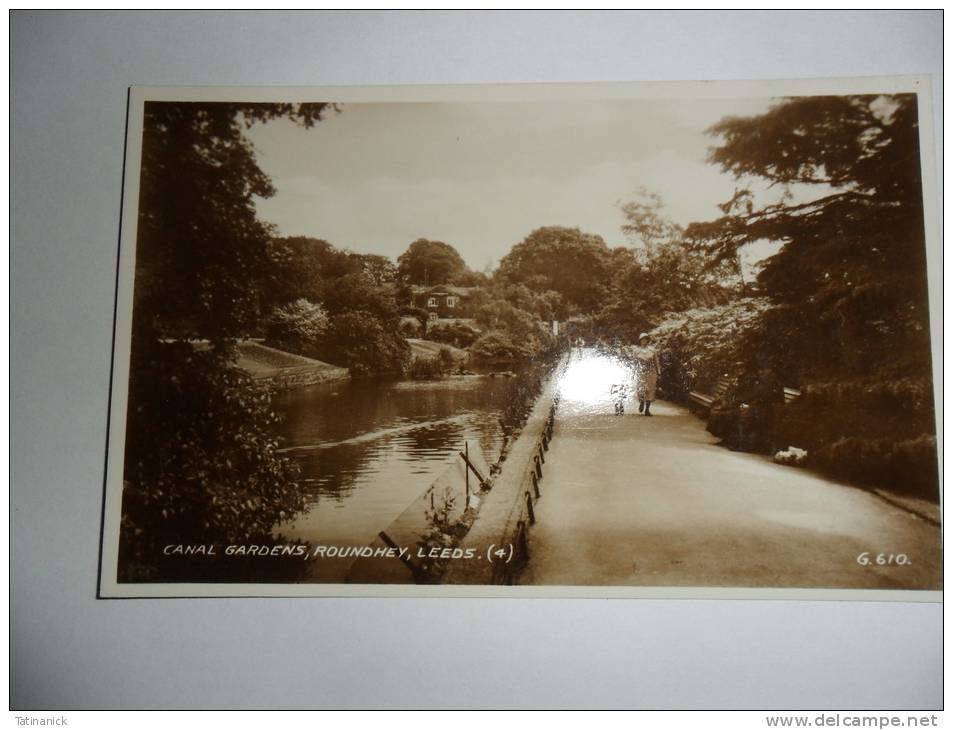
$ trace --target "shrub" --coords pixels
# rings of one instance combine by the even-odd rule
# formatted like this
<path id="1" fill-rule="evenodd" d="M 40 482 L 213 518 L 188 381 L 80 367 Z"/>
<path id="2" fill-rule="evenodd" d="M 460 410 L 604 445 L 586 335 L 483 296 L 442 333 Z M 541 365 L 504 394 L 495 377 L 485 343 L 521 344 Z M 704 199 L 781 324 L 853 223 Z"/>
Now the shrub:
<path id="1" fill-rule="evenodd" d="M 399 313 L 401 317 L 412 317 L 417 320 L 420 326 L 420 332 L 426 332 L 428 327 L 429 319 L 429 312 L 425 309 L 413 306 L 407 306 L 400 308 Z"/>
<path id="2" fill-rule="evenodd" d="M 414 357 L 407 374 L 413 379 L 423 380 L 440 378 L 445 376 L 457 366 L 457 360 L 448 347 L 441 347 L 436 356 L 432 357 L 420 356 Z"/>
<path id="3" fill-rule="evenodd" d="M 471 346 L 470 352 L 477 359 L 492 362 L 514 362 L 528 359 L 533 356 L 534 350 L 531 346 L 515 343 L 507 333 L 494 331 L 483 335 Z"/>
<path id="4" fill-rule="evenodd" d="M 933 431 L 933 390 L 931 380 L 927 377 L 889 377 L 884 379 L 869 376 L 860 378 L 808 384 L 804 389 L 803 402 L 816 409 L 823 408 L 828 404 L 838 404 L 838 408 L 850 403 L 852 409 L 861 409 L 888 418 L 902 416 L 903 420 L 920 430 Z"/>
<path id="5" fill-rule="evenodd" d="M 449 370 L 456 364 L 456 359 L 450 349 L 446 347 L 440 347 L 437 358 L 442 367 Z"/>
<path id="6" fill-rule="evenodd" d="M 275 308 L 266 325 L 266 338 L 271 342 L 298 350 L 306 349 L 312 347 L 318 339 L 326 334 L 329 324 L 328 316 L 321 306 L 302 298 L 288 304 Z"/>
<path id="7" fill-rule="evenodd" d="M 407 374 L 413 379 L 420 380 L 428 380 L 437 379 L 445 376 L 449 369 L 438 357 L 423 357 L 414 357 Z"/>
<path id="8" fill-rule="evenodd" d="M 270 395 L 256 386 L 248 375 L 229 365 L 229 354 L 215 349 L 195 353 L 190 344 L 178 342 L 134 347 L 131 371 L 120 544 L 120 579 L 161 579 L 170 566 L 161 553 L 162 545 L 189 543 L 234 543 L 269 539 L 276 523 L 288 520 L 305 505 L 296 485 L 294 465 L 278 453 L 278 442 L 269 436 L 277 419 L 270 409 Z"/>
<path id="9" fill-rule="evenodd" d="M 423 328 L 420 322 L 417 318 L 410 316 L 402 316 L 400 321 L 399 330 L 402 336 L 412 338 L 417 338 L 421 335 Z"/>
<path id="10" fill-rule="evenodd" d="M 745 367 L 746 339 L 757 328 L 762 316 L 769 306 L 766 300 L 758 298 L 744 298 L 727 304 L 704 309 L 694 309 L 671 315 L 650 332 L 660 355 L 663 370 L 662 387 L 666 397 L 682 400 L 689 390 L 709 388 L 725 373 L 737 374 Z"/>
<path id="11" fill-rule="evenodd" d="M 350 368 L 353 374 L 364 375 L 375 373 L 387 373 L 404 372 L 410 360 L 410 347 L 400 334 L 398 321 L 382 319 L 367 311 L 350 311 L 333 316 L 326 336 L 322 338 L 316 356 L 320 359 Z"/>
<path id="12" fill-rule="evenodd" d="M 330 315 L 338 315 L 349 312 L 367 312 L 382 320 L 398 319 L 399 315 L 394 287 L 390 285 L 378 285 L 370 274 L 363 272 L 355 272 L 324 282 L 322 290 L 322 301 Z"/>
<path id="13" fill-rule="evenodd" d="M 508 383 L 505 401 L 500 418 L 500 423 L 506 439 L 515 435 L 523 426 L 538 397 L 542 390 L 543 380 L 543 371 L 538 369 L 523 371 Z"/>
<path id="14" fill-rule="evenodd" d="M 480 335 L 480 331 L 468 324 L 460 322 L 452 322 L 448 323 L 433 324 L 428 328 L 427 335 L 427 339 L 463 348 L 468 347 L 476 341 Z"/>
<path id="15" fill-rule="evenodd" d="M 841 438 L 809 455 L 810 462 L 832 474 L 851 481 L 888 487 L 895 491 L 936 501 L 938 494 L 936 437 L 924 435 L 916 438 L 899 441 L 884 438 L 878 439 L 868 439 L 850 436 Z"/>
<path id="16" fill-rule="evenodd" d="M 937 500 L 939 495 L 935 449 L 935 426 L 931 383 L 928 377 L 899 377 L 879 379 L 875 375 L 833 382 L 809 384 L 803 387 L 801 397 L 781 409 L 776 440 L 779 446 L 798 446 L 809 450 L 809 464 L 842 478 L 861 483 L 875 484 Z"/>

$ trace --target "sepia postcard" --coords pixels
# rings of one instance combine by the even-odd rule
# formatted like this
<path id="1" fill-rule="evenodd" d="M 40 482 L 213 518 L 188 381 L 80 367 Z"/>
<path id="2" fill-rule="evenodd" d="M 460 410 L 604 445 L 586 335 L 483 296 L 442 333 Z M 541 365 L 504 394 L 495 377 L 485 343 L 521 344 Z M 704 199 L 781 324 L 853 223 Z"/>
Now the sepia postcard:
<path id="1" fill-rule="evenodd" d="M 790 81 L 477 86 L 198 88 L 132 87 L 129 100 L 99 593 L 100 597 L 327 596 L 701 597 L 937 601 L 942 597 L 941 482 L 938 466 L 939 234 L 930 81 L 924 76 Z"/>

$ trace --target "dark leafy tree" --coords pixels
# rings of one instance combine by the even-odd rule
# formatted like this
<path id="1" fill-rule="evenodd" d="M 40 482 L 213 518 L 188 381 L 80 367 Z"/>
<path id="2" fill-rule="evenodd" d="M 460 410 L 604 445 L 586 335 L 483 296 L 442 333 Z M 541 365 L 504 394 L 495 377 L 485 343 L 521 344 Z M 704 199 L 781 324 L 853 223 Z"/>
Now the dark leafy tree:
<path id="1" fill-rule="evenodd" d="M 463 348 L 469 347 L 481 335 L 480 331 L 465 322 L 449 322 L 431 324 L 427 329 L 427 339 Z"/>
<path id="2" fill-rule="evenodd" d="M 421 285 L 428 285 L 466 283 L 457 281 L 467 278 L 470 272 L 461 256 L 454 247 L 444 242 L 419 239 L 411 243 L 405 252 L 398 257 L 398 273 L 406 283 Z"/>
<path id="3" fill-rule="evenodd" d="M 346 276 L 363 274 L 376 285 L 386 285 L 394 281 L 394 267 L 387 257 L 357 254 L 337 248 L 325 240 L 299 236 L 275 239 L 269 243 L 269 251 L 272 265 L 266 269 L 267 279 L 262 308 L 266 312 L 275 307 L 303 298 L 313 302 L 323 301 L 334 289 L 336 280 Z"/>
<path id="4" fill-rule="evenodd" d="M 815 464 L 845 477 L 913 491 L 932 498 L 937 496 L 935 427 L 933 421 L 926 267 L 916 101 L 914 94 L 791 98 L 756 117 L 725 119 L 710 130 L 721 139 L 709 159 L 743 181 L 764 182 L 782 194 L 772 202 L 763 202 L 764 194 L 743 186 L 723 207 L 724 216 L 713 222 L 691 226 L 686 233 L 719 259 L 728 259 L 749 243 L 765 239 L 783 244 L 779 252 L 764 263 L 757 282 L 773 306 L 764 314 L 760 327 L 750 335 L 749 372 L 767 371 L 780 375 L 787 384 L 800 384 L 806 393 L 786 409 L 777 440 L 809 447 Z"/>
<path id="5" fill-rule="evenodd" d="M 490 279 L 485 273 L 473 271 L 467 268 L 465 271 L 459 272 L 453 276 L 452 284 L 460 286 L 476 287 L 485 286 L 489 283 Z"/>
<path id="6" fill-rule="evenodd" d="M 633 200 L 619 204 L 625 220 L 622 229 L 636 248 L 648 251 L 677 242 L 684 236 L 681 227 L 663 215 L 664 202 L 659 194 L 644 188 L 639 188 Z"/>
<path id="7" fill-rule="evenodd" d="M 369 277 L 378 286 L 383 286 L 392 284 L 396 281 L 397 275 L 397 269 L 393 262 L 385 256 L 373 254 L 354 254 L 360 263 L 361 271 Z"/>
<path id="8" fill-rule="evenodd" d="M 800 185 L 800 198 L 789 192 L 776 202 L 758 205 L 751 190 L 741 189 L 723 208 L 725 215 L 714 222 L 692 226 L 687 232 L 720 259 L 733 257 L 742 246 L 762 239 L 784 243 L 779 253 L 766 261 L 757 281 L 775 305 L 768 334 L 777 333 L 786 343 L 785 351 L 807 380 L 872 371 L 876 366 L 911 368 L 926 374 L 929 367 L 928 319 L 916 97 L 911 95 L 796 98 L 781 103 L 759 117 L 720 121 L 711 131 L 724 141 L 711 152 L 711 161 L 741 178 L 759 178 L 787 192 Z"/>
<path id="9" fill-rule="evenodd" d="M 476 304 L 474 311 L 474 318 L 476 323 L 485 330 L 505 330 L 517 336 L 532 336 L 539 328 L 539 320 L 530 313 L 502 299 L 489 299 Z"/>
<path id="10" fill-rule="evenodd" d="M 169 102 L 146 102 L 144 117 L 136 260 L 135 327 L 138 334 L 150 333 L 201 336 L 219 343 L 249 333 L 258 322 L 260 289 L 270 267 L 268 242 L 272 233 L 268 225 L 258 220 L 254 204 L 255 197 L 269 198 L 274 192 L 271 182 L 256 162 L 253 147 L 243 131 L 253 124 L 281 117 L 289 117 L 310 128 L 327 112 L 328 104 L 261 104 Z"/>
<path id="11" fill-rule="evenodd" d="M 479 361 L 499 363 L 508 363 L 519 362 L 531 359 L 537 353 L 536 348 L 525 341 L 515 340 L 507 331 L 492 331 L 481 336 L 474 342 L 470 349 L 471 355 Z"/>
<path id="12" fill-rule="evenodd" d="M 552 339 L 539 317 L 530 311 L 526 311 L 504 299 L 494 296 L 494 291 L 473 298 L 474 320 L 484 334 L 471 345 L 471 352 L 479 358 L 490 360 L 525 359 L 539 355 L 552 344 Z"/>
<path id="13" fill-rule="evenodd" d="M 596 235 L 584 233 L 579 228 L 546 227 L 535 230 L 521 242 L 514 246 L 502 260 L 496 274 L 497 281 L 512 284 L 523 284 L 531 290 L 538 292 L 552 291 L 558 294 L 566 306 L 560 314 L 564 317 L 576 311 L 589 312 L 598 309 L 604 302 L 610 279 L 609 250 L 602 238 Z"/>
<path id="14" fill-rule="evenodd" d="M 394 286 L 377 286 L 369 275 L 362 272 L 349 274 L 327 282 L 324 293 L 322 303 L 326 310 L 332 315 L 352 311 L 363 311 L 371 313 L 384 320 L 390 320 L 398 317 L 398 308 Z"/>
<path id="15" fill-rule="evenodd" d="M 303 237 L 273 239 L 268 245 L 268 256 L 272 264 L 265 269 L 266 275 L 261 298 L 261 310 L 265 314 L 278 307 L 303 299 L 311 301 L 319 301 L 323 293 L 324 268 L 322 261 L 322 254 L 327 249 L 333 248 L 327 242 Z"/>
<path id="16" fill-rule="evenodd" d="M 567 312 L 560 293 L 550 290 L 536 291 L 521 283 L 508 283 L 504 282 L 493 286 L 484 290 L 484 297 L 478 296 L 473 299 L 478 303 L 486 299 L 502 299 L 518 309 L 536 316 L 539 320 L 548 321 L 561 318 Z"/>
<path id="17" fill-rule="evenodd" d="M 300 240 L 309 244 L 310 248 L 307 253 L 316 259 L 319 270 L 323 280 L 329 280 L 336 279 L 350 274 L 361 273 L 364 269 L 361 255 L 337 248 L 326 241 L 318 239 L 303 238 L 287 240 Z"/>
<path id="18" fill-rule="evenodd" d="M 120 544 L 120 579 L 163 578 L 169 571 L 159 548 L 164 543 L 241 541 L 252 537 L 269 540 L 273 527 L 302 507 L 290 464 L 276 452 L 268 395 L 233 366 L 235 340 L 260 328 L 262 298 L 275 262 L 271 229 L 256 217 L 254 199 L 274 193 L 269 179 L 256 163 L 253 147 L 243 132 L 252 124 L 286 116 L 310 128 L 329 109 L 326 104 L 259 104 L 148 102 L 144 116 L 129 399 L 124 469 L 123 511 Z M 182 341 L 188 338 L 204 338 L 210 343 L 204 350 Z"/>
<path id="19" fill-rule="evenodd" d="M 604 308 L 596 316 L 597 327 L 606 335 L 634 341 L 639 333 L 652 328 L 673 312 L 724 304 L 733 295 L 723 282 L 731 278 L 734 260 L 727 265 L 716 265 L 707 251 L 694 246 L 686 237 L 683 229 L 665 216 L 663 200 L 658 195 L 643 189 L 639 191 L 635 199 L 620 205 L 626 221 L 621 228 L 632 244 L 631 248 L 617 248 L 610 251 L 611 283 Z"/>
<path id="20" fill-rule="evenodd" d="M 323 360 L 347 367 L 356 375 L 367 375 L 375 373 L 401 373 L 410 365 L 410 347 L 399 331 L 399 321 L 387 321 L 372 312 L 357 310 L 348 310 L 332 316 L 327 336 L 319 341 L 315 354 Z"/>
<path id="21" fill-rule="evenodd" d="M 132 355 L 120 543 L 120 580 L 161 579 L 179 567 L 161 554 L 164 545 L 187 543 L 234 543 L 270 539 L 273 528 L 304 508 L 304 500 L 295 483 L 296 472 L 292 464 L 277 453 L 278 443 L 272 434 L 276 417 L 270 408 L 270 394 L 255 386 L 248 375 L 224 362 L 221 354 L 215 350 L 196 351 L 190 343 L 163 343 L 143 340 Z"/>
<path id="22" fill-rule="evenodd" d="M 400 337 L 400 311 L 398 307 L 394 265 L 384 256 L 356 254 L 338 249 L 324 241 L 306 238 L 282 239 L 278 243 L 294 252 L 289 261 L 298 261 L 302 271 L 308 271 L 307 290 L 318 289 L 313 303 L 302 297 L 273 308 L 265 332 L 273 343 L 293 352 L 351 368 L 355 374 L 402 371 L 405 363 L 404 343 Z M 293 285 L 302 281 L 299 275 L 281 270 L 281 274 L 288 273 L 292 286 L 284 295 L 304 290 Z M 345 331 L 348 323 L 357 329 Z"/>

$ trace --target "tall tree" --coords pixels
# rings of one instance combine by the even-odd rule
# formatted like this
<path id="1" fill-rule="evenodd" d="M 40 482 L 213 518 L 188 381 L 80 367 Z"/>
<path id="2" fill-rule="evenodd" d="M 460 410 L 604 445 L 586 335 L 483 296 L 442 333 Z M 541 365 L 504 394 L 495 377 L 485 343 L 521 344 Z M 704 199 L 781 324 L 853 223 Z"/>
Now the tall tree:
<path id="1" fill-rule="evenodd" d="M 315 302 L 320 300 L 327 271 L 323 263 L 323 255 L 334 248 L 325 241 L 303 237 L 275 238 L 269 243 L 267 255 L 271 265 L 265 268 L 266 278 L 261 287 L 260 308 L 263 314 L 271 312 L 274 308 L 292 303 L 300 299 L 304 299 Z"/>
<path id="2" fill-rule="evenodd" d="M 636 249 L 649 253 L 662 246 L 667 246 L 679 241 L 683 235 L 682 228 L 664 215 L 664 203 L 660 195 L 645 188 L 640 188 L 632 200 L 619 204 L 625 220 L 621 228 Z"/>
<path id="3" fill-rule="evenodd" d="M 407 250 L 398 257 L 398 273 L 404 281 L 411 284 L 426 285 L 454 284 L 459 277 L 468 275 L 469 270 L 463 259 L 454 247 L 444 242 L 424 239 L 418 239 L 411 243 Z"/>
<path id="4" fill-rule="evenodd" d="M 793 346 L 802 350 L 790 358 L 808 378 L 824 378 L 825 374 L 870 372 L 879 364 L 889 361 L 920 370 L 929 369 L 927 296 L 916 99 L 914 95 L 793 98 L 782 102 L 758 117 L 725 119 L 709 131 L 723 140 L 710 154 L 710 161 L 741 179 L 759 178 L 784 192 L 778 200 L 762 204 L 750 189 L 742 188 L 723 206 L 724 216 L 711 223 L 691 225 L 687 233 L 721 259 L 735 256 L 739 248 L 760 239 L 783 243 L 779 253 L 765 261 L 758 283 L 777 306 L 772 312 L 774 334 L 786 340 L 785 353 Z"/>
<path id="5" fill-rule="evenodd" d="M 544 227 L 534 231 L 521 242 L 515 245 L 501 261 L 495 276 L 504 283 L 522 284 L 539 293 L 550 291 L 556 292 L 566 306 L 560 315 L 565 316 L 573 311 L 592 312 L 604 303 L 611 272 L 609 250 L 601 236 L 585 233 L 578 228 Z"/>
<path id="6" fill-rule="evenodd" d="M 711 256 L 691 245 L 682 227 L 666 216 L 662 197 L 643 188 L 629 201 L 619 205 L 625 219 L 621 228 L 631 246 L 612 249 L 608 254 L 609 286 L 602 306 L 594 320 L 597 329 L 606 335 L 618 336 L 630 341 L 635 340 L 639 333 L 652 328 L 670 314 L 691 308 L 709 306 L 725 302 L 731 297 L 725 286 L 725 266 L 712 266 Z"/>
<path id="7" fill-rule="evenodd" d="M 243 131 L 253 124 L 285 116 L 311 128 L 327 111 L 328 104 L 255 104 L 192 102 L 147 102 L 144 110 L 134 323 L 137 333 L 153 332 L 206 337 L 219 342 L 245 334 L 258 322 L 260 287 L 270 265 L 268 243 L 273 231 L 256 217 L 254 199 L 270 197 L 274 192 L 270 179 L 258 166 L 252 144 Z"/>
<path id="8" fill-rule="evenodd" d="M 742 187 L 723 207 L 724 217 L 690 227 L 687 233 L 719 258 L 731 257 L 743 246 L 762 239 L 782 244 L 778 253 L 765 261 L 757 281 L 772 303 L 757 328 L 748 333 L 749 375 L 771 369 L 788 384 L 802 384 L 804 395 L 785 409 L 775 444 L 796 443 L 807 448 L 814 465 L 846 478 L 937 499 L 936 443 L 932 393 L 926 263 L 916 98 L 915 94 L 793 98 L 782 101 L 760 116 L 724 119 L 710 130 L 720 139 L 709 160 L 741 179 L 782 191 L 780 197 L 765 203 L 765 191 Z"/>
<path id="9" fill-rule="evenodd" d="M 363 272 L 369 276 L 377 286 L 382 286 L 394 283 L 397 277 L 397 270 L 393 262 L 388 257 L 374 254 L 355 254 L 358 258 Z"/>
<path id="10" fill-rule="evenodd" d="M 259 300 L 273 265 L 270 227 L 257 219 L 253 199 L 273 194 L 272 182 L 257 164 L 251 143 L 243 133 L 249 125 L 285 115 L 309 128 L 323 116 L 328 105 L 150 102 L 145 105 L 129 394 L 126 430 L 122 525 L 120 540 L 120 579 L 180 579 L 171 561 L 162 559 L 161 546 L 168 543 L 270 540 L 272 528 L 304 505 L 289 462 L 277 453 L 268 394 L 253 385 L 248 376 L 233 367 L 235 340 L 260 326 Z M 208 338 L 211 348 L 195 350 L 184 338 Z"/>

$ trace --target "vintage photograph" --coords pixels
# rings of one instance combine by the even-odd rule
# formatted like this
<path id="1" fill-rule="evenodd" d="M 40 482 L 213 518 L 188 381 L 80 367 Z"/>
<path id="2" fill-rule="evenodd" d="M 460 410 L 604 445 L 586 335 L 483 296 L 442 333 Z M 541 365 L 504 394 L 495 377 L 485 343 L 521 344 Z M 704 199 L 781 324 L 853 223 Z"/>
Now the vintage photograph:
<path id="1" fill-rule="evenodd" d="M 929 84 L 914 77 L 819 82 L 285 89 L 133 88 L 130 92 L 100 596 L 307 595 L 586 595 L 591 596 L 740 595 L 937 600 L 942 589 L 940 496 L 933 368 L 928 260 L 939 257 Z"/>

